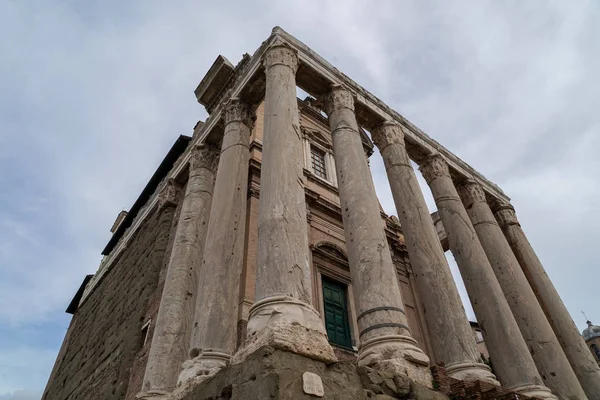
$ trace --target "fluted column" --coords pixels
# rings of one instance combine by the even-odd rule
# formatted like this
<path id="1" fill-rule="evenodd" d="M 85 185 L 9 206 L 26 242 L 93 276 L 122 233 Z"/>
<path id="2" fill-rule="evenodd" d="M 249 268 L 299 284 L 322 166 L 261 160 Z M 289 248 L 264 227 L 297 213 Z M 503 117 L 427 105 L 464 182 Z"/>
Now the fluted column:
<path id="1" fill-rule="evenodd" d="M 392 122 L 385 122 L 372 132 L 372 139 L 379 149 L 383 159 L 404 236 L 411 265 L 415 274 L 415 282 L 419 293 L 432 342 L 436 362 L 443 362 L 449 375 L 454 378 L 464 380 L 485 380 L 499 385 L 489 367 L 483 363 L 475 342 L 472 331 L 431 217 L 405 147 L 404 136 L 401 126 Z"/>
<path id="2" fill-rule="evenodd" d="M 449 240 L 449 246 L 456 260 L 478 321 L 482 329 L 496 375 L 504 386 L 523 394 L 546 399 L 554 398 L 549 389 L 545 387 L 509 307 L 467 213 L 460 199 L 451 177 L 445 160 L 439 155 L 432 155 L 422 162 L 420 169 L 430 187 Z"/>
<path id="3" fill-rule="evenodd" d="M 483 190 L 477 182 L 467 181 L 458 186 L 458 191 L 479 239 L 515 318 L 544 383 L 561 399 L 582 400 L 587 398 L 562 349 L 537 299 L 494 216 L 488 204 Z"/>
<path id="4" fill-rule="evenodd" d="M 341 86 L 335 86 L 326 98 L 325 107 L 331 130 L 344 229 L 348 254 L 359 329 L 359 364 L 405 374 L 424 385 L 431 386 L 431 377 L 428 366 L 430 361 L 411 336 L 400 290 L 396 269 L 392 259 L 379 210 L 379 205 L 371 175 L 365 155 L 354 111 L 354 100 L 351 93 Z"/>
<path id="5" fill-rule="evenodd" d="M 145 372 L 142 389 L 136 398 L 165 398 L 176 385 L 182 362 L 187 358 L 189 341 L 193 318 L 197 284 L 197 277 L 201 266 L 202 252 L 206 236 L 206 230 L 210 212 L 214 178 L 218 154 L 215 148 L 203 144 L 193 148 L 189 166 L 189 176 L 171 253 L 164 286 Z"/>
<path id="6" fill-rule="evenodd" d="M 225 126 L 214 191 L 215 202 L 213 203 L 207 230 L 207 238 L 203 253 L 202 274 L 199 278 L 198 293 L 190 346 L 192 358 L 185 363 L 179 378 L 180 383 L 196 376 L 206 379 L 228 364 L 236 344 L 237 310 L 239 290 L 239 279 L 243 265 L 249 159 L 249 140 L 253 122 L 253 116 L 249 107 L 238 99 L 232 99 L 225 106 Z"/>
<path id="7" fill-rule="evenodd" d="M 266 76 L 263 140 L 258 225 L 258 243 L 256 285 L 256 301 L 250 310 L 246 341 L 235 357 L 234 363 L 242 360 L 245 356 L 263 346 L 272 346 L 328 362 L 335 360 L 332 348 L 328 343 L 324 327 L 319 315 L 311 305 L 312 297 L 303 169 L 303 141 L 299 123 L 296 95 L 295 75 L 298 65 L 297 54 L 284 42 L 276 42 L 266 52 L 263 60 Z"/>
<path id="8" fill-rule="evenodd" d="M 503 204 L 495 209 L 495 216 L 527 279 L 532 288 L 570 363 L 589 399 L 600 399 L 600 368 L 594 360 L 581 335 L 553 284 L 519 224 L 514 210 L 510 204 Z"/>

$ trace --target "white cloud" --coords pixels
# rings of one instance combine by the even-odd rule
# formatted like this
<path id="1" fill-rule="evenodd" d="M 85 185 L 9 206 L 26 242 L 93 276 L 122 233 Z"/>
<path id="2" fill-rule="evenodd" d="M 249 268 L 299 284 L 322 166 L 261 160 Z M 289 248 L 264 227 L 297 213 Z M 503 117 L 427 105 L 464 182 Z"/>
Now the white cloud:
<path id="1" fill-rule="evenodd" d="M 42 394 L 41 390 L 17 390 L 11 393 L 0 394 L 0 400 L 39 400 Z"/>
<path id="2" fill-rule="evenodd" d="M 593 2 L 528 4 L 517 2 L 378 2 L 376 8 L 371 1 L 211 3 L 210 7 L 196 1 L 150 1 L 121 3 L 3 2 L 0 6 L 0 33 L 11 40 L 0 41 L 0 90 L 5 95 L 0 101 L 0 269 L 0 319 L 14 327 L 59 318 L 84 275 L 96 269 L 114 217 L 123 207 L 128 209 L 178 134 L 189 134 L 196 121 L 207 116 L 193 97 L 193 90 L 219 52 L 236 64 L 244 52 L 253 52 L 274 26 L 279 24 L 502 187 L 512 198 L 524 227 L 578 324 L 583 325 L 578 313 L 584 308 L 592 319 L 600 321 L 595 273 L 598 216 L 595 210 L 600 169 L 594 150 L 598 147 L 598 110 L 600 106 L 600 31 L 599 10 Z M 380 159 L 376 153 L 371 166 L 384 209 L 395 212 Z M 430 208 L 435 209 L 429 190 L 421 181 Z M 14 386 L 3 390 L 12 391 L 24 386 Z"/>

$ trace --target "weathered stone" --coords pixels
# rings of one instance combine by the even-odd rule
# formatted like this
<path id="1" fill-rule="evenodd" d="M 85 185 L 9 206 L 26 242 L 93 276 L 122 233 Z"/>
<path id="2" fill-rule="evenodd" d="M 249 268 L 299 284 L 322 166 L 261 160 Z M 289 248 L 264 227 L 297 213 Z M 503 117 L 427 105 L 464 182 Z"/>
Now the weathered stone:
<path id="1" fill-rule="evenodd" d="M 534 293 L 518 263 L 489 206 L 482 188 L 475 181 L 467 181 L 458 186 L 459 193 L 479 239 L 488 258 L 521 332 L 545 384 L 561 399 L 582 400 L 587 398 L 572 369 Z"/>
<path id="2" fill-rule="evenodd" d="M 158 285 L 160 272 L 168 262 L 167 247 L 174 238 L 171 234 L 175 212 L 174 206 L 161 209 L 157 208 L 143 223 L 139 233 L 130 241 L 128 250 L 105 275 L 96 288 L 76 311 L 70 324 L 68 334 L 63 345 L 64 353 L 55 368 L 52 379 L 46 388 L 43 398 L 47 400 L 84 399 L 112 399 L 117 389 L 123 397 L 126 390 L 134 362 L 134 355 L 141 350 L 141 330 L 149 301 L 160 289 Z M 91 375 L 95 376 L 94 386 L 88 383 Z M 143 374 L 143 370 L 134 372 Z M 149 339 L 146 350 L 151 343 Z"/>
<path id="3" fill-rule="evenodd" d="M 303 389 L 304 393 L 318 397 L 324 397 L 324 390 L 322 381 L 320 376 L 311 372 L 305 372 L 302 376 Z"/>
<path id="4" fill-rule="evenodd" d="M 411 389 L 410 398 L 416 400 L 448 400 L 448 397 L 441 393 L 430 389 L 413 382 L 411 385 Z"/>
<path id="5" fill-rule="evenodd" d="M 328 115 L 333 144 L 345 236 L 354 291 L 354 300 L 357 308 L 360 345 L 359 350 L 359 365 L 374 366 L 383 370 L 393 370 L 399 373 L 404 373 L 426 385 L 431 385 L 431 376 L 428 367 L 429 359 L 422 351 L 410 334 L 398 281 L 379 213 L 379 206 L 367 160 L 363 148 L 354 110 L 354 100 L 351 93 L 342 87 L 336 86 L 331 91 L 326 100 L 325 107 Z"/>
<path id="6" fill-rule="evenodd" d="M 485 380 L 498 384 L 489 367 L 480 362 L 480 358 L 465 311 L 426 204 L 406 150 L 401 125 L 391 122 L 385 122 L 372 131 L 372 137 L 382 155 L 400 222 L 402 227 L 407 248 L 423 308 L 427 310 L 425 316 L 431 337 L 436 362 L 445 364 L 450 375 L 458 379 L 477 380 Z M 444 339 L 452 336 L 451 342 Z"/>
<path id="7" fill-rule="evenodd" d="M 514 209 L 508 204 L 501 204 L 495 210 L 495 216 L 519 263 L 562 347 L 579 381 L 590 400 L 599 398 L 600 394 L 600 368 L 591 355 L 582 337 L 558 293 L 518 222 Z"/>
<path id="8" fill-rule="evenodd" d="M 444 395 L 435 396 L 432 391 L 412 382 L 407 377 L 391 378 L 389 374 L 368 368 L 358 367 L 353 363 L 336 363 L 329 365 L 319 361 L 290 352 L 278 350 L 271 347 L 263 347 L 249 355 L 240 363 L 229 365 L 208 379 L 201 381 L 190 381 L 194 384 L 178 388 L 168 400 L 230 399 L 235 400 L 260 399 L 284 400 L 308 400 L 320 397 L 333 400 L 341 400 L 354 399 L 358 400 L 377 399 L 449 400 Z M 322 381 L 323 395 L 305 392 L 305 378 L 307 374 Z M 384 385 L 386 392 L 379 386 L 372 383 L 374 390 L 363 386 L 371 379 Z M 396 392 L 390 389 L 388 385 L 391 379 L 391 387 L 396 387 Z M 365 373 L 371 374 L 369 379 Z"/>
<path id="9" fill-rule="evenodd" d="M 512 313 L 467 213 L 462 203 L 452 180 L 445 160 L 439 155 L 431 155 L 419 165 L 425 179 L 430 187 L 445 229 L 448 234 L 450 248 L 457 263 L 479 324 L 482 328 L 487 347 L 494 364 L 494 370 L 502 385 L 509 388 L 519 387 L 530 392 L 529 388 L 524 387 L 523 382 L 535 388 L 543 399 L 555 399 L 549 389 L 545 388 Z"/>
<path id="10" fill-rule="evenodd" d="M 226 366 L 236 347 L 237 309 L 240 277 L 243 262 L 246 219 L 246 193 L 249 163 L 249 140 L 253 117 L 250 107 L 237 99 L 231 99 L 225 106 L 225 130 L 222 142 L 214 191 L 215 198 L 219 200 L 213 203 L 206 235 L 207 239 L 203 253 L 202 273 L 199 277 L 198 289 L 190 347 L 192 352 L 199 353 L 194 360 L 186 363 L 179 377 L 179 384 L 192 377 L 213 375 L 220 368 Z"/>
<path id="11" fill-rule="evenodd" d="M 248 338 L 256 336 L 251 343 L 242 345 L 235 362 L 241 361 L 249 352 L 250 346 L 271 341 L 275 345 L 294 341 L 289 338 L 277 336 L 293 328 L 293 324 L 311 324 L 306 327 L 313 345 L 305 347 L 304 355 L 316 348 L 315 358 L 335 361 L 335 356 L 327 340 L 323 324 L 312 306 L 311 273 L 310 269 L 305 197 L 303 178 L 303 147 L 297 106 L 295 78 L 298 62 L 295 52 L 286 44 L 274 43 L 265 54 L 263 61 L 266 74 L 264 135 L 263 140 L 258 225 L 258 243 L 256 285 L 256 302 L 250 311 L 247 334 Z M 277 327 L 273 326 L 275 321 L 265 314 L 276 316 Z"/>
<path id="12" fill-rule="evenodd" d="M 190 164 L 188 181 L 167 272 L 159 310 L 143 382 L 142 392 L 137 395 L 138 398 L 156 398 L 161 392 L 163 396 L 175 387 L 181 364 L 187 357 L 191 327 L 198 284 L 196 279 L 199 273 L 202 250 L 206 236 L 206 225 L 210 211 L 216 162 L 218 154 L 211 146 L 202 145 L 194 149 Z M 172 203 L 174 196 L 171 192 L 176 189 L 170 188 L 159 200 L 159 207 Z"/>

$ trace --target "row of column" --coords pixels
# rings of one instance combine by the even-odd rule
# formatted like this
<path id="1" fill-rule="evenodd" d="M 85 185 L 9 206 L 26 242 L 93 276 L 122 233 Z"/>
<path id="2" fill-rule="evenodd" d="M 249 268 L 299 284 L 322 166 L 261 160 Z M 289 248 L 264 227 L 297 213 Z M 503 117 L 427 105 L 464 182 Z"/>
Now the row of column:
<path id="1" fill-rule="evenodd" d="M 258 224 L 258 244 L 255 303 L 250 310 L 246 341 L 235 354 L 236 299 L 242 265 L 248 171 L 248 143 L 253 119 L 248 106 L 235 99 L 226 105 L 225 130 L 213 192 L 214 168 L 209 167 L 210 162 L 192 164 L 151 349 L 141 398 L 166 395 L 179 383 L 206 378 L 231 362 L 239 362 L 261 346 L 270 345 L 327 362 L 336 361 L 320 317 L 312 303 L 303 167 L 306 150 L 299 125 L 295 78 L 298 62 L 295 52 L 284 43 L 275 43 L 266 51 L 263 62 L 266 75 L 265 108 Z M 504 386 L 528 395 L 552 400 L 549 386 L 560 399 L 586 399 L 579 381 L 589 393 L 600 393 L 593 385 L 595 374 L 584 361 L 580 372 L 569 354 L 569 342 L 574 339 L 570 325 L 564 328 L 564 314 L 549 281 L 533 276 L 544 271 L 517 224 L 507 217 L 506 209 L 498 210 L 499 227 L 480 187 L 472 181 L 459 185 L 460 196 L 442 157 L 435 154 L 421 163 L 421 170 L 430 187 L 491 356 L 497 376 Z M 408 375 L 426 386 L 432 385 L 428 359 L 410 333 L 395 269 L 380 218 L 377 197 L 357 125 L 352 93 L 338 85 L 323 99 L 331 130 L 339 194 L 359 329 L 359 364 Z M 385 122 L 371 133 L 383 157 L 429 329 L 436 362 L 443 362 L 451 376 L 467 380 L 482 380 L 499 384 L 489 368 L 482 363 L 464 310 L 405 147 L 401 126 Z M 194 151 L 209 160 L 216 160 L 215 150 L 205 147 Z M 554 322 L 547 314 L 558 315 Z"/>

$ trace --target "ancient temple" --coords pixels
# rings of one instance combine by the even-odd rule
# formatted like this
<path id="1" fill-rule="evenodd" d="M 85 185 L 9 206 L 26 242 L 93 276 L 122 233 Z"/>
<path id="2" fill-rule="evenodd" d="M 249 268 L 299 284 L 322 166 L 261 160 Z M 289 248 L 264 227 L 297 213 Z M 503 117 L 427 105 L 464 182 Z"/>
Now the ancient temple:
<path id="1" fill-rule="evenodd" d="M 478 391 L 480 398 L 600 399 L 600 369 L 525 235 L 507 195 L 501 189 L 288 33 L 277 26 L 252 56 L 245 55 L 235 67 L 220 55 L 194 92 L 210 115 L 206 122 L 197 124 L 191 137 L 179 136 L 130 210 L 119 215 L 97 273 L 86 277 L 67 310 L 74 315 L 44 394 L 43 399 L 333 399 L 402 398 L 425 399 L 470 398 L 467 391 Z M 383 158 L 398 217 L 385 215 L 379 204 L 368 162 L 376 146 Z M 448 249 L 455 258 L 479 323 L 474 331 L 469 323 L 444 254 Z M 433 195 L 438 211 L 430 215 L 413 167 L 417 165 Z M 480 353 L 483 338 L 491 363 Z M 310 96 L 298 99 L 297 87 Z"/>

